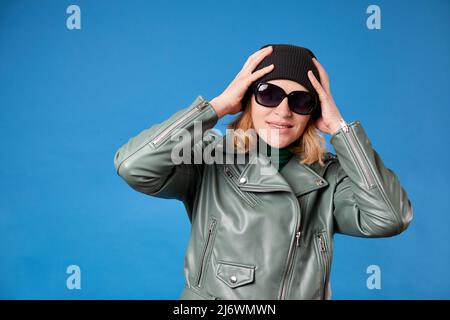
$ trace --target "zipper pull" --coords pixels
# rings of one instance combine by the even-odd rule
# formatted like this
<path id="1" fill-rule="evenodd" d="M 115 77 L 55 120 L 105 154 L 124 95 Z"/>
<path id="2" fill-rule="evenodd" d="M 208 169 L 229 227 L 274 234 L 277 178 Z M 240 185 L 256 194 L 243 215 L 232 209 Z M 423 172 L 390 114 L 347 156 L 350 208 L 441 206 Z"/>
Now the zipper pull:
<path id="1" fill-rule="evenodd" d="M 207 100 L 205 100 L 201 102 L 196 108 L 199 110 L 201 110 L 206 107 L 209 103 Z"/>
<path id="2" fill-rule="evenodd" d="M 216 221 L 214 218 L 211 224 L 210 223 L 209 233 L 211 233 L 216 223 Z"/>
<path id="3" fill-rule="evenodd" d="M 343 118 L 340 118 L 339 121 L 340 124 L 344 131 L 344 132 L 348 133 L 349 131 L 349 126 Z"/>
<path id="4" fill-rule="evenodd" d="M 326 249 L 324 243 L 324 242 L 321 236 L 318 236 L 319 240 L 320 247 L 320 251 L 322 252 L 326 251 Z"/>
<path id="5" fill-rule="evenodd" d="M 300 245 L 300 241 L 301 233 L 299 230 L 296 234 L 296 246 L 299 247 Z"/>

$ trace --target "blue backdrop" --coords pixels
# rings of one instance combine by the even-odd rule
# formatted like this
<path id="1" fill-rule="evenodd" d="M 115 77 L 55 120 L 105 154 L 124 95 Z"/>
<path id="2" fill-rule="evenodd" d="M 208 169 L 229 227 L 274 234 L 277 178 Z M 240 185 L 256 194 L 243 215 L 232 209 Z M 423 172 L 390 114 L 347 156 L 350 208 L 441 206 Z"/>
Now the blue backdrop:
<path id="1" fill-rule="evenodd" d="M 1 157 L 0 176 L 0 298 L 15 299 L 94 299 L 177 299 L 184 284 L 183 266 L 190 225 L 181 202 L 150 197 L 132 190 L 115 172 L 113 161 L 115 151 L 131 137 L 188 105 L 198 95 L 211 99 L 221 93 L 241 68 L 248 56 L 265 43 L 291 43 L 311 48 L 330 76 L 332 94 L 346 121 L 360 120 L 386 165 L 397 173 L 413 204 L 414 220 L 407 231 L 394 238 L 371 239 L 337 236 L 331 281 L 334 299 L 386 299 L 450 298 L 449 261 L 449 171 L 446 166 L 449 153 L 447 146 L 450 98 L 449 89 L 450 1 L 233 1 L 1 1 L 0 5 L 0 129 Z M 381 29 L 370 30 L 366 25 L 367 6 L 377 4 L 381 10 Z M 375 264 L 381 269 L 381 289 L 368 290 L 366 268 Z M 81 10 L 81 29 L 68 29 L 66 8 L 75 3 Z M 81 269 L 81 289 L 67 288 L 67 268 L 72 264 Z M 223 131 L 231 116 L 225 116 L 216 127 Z"/>

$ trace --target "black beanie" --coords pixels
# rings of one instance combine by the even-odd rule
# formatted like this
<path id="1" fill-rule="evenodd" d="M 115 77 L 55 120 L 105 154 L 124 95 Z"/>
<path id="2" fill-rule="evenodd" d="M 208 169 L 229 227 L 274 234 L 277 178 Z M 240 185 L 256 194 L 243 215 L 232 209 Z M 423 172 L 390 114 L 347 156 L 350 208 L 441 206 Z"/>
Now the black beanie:
<path id="1" fill-rule="evenodd" d="M 254 72 L 267 66 L 274 64 L 274 69 L 261 77 L 252 83 L 242 99 L 242 108 L 245 108 L 253 92 L 253 88 L 260 82 L 265 82 L 277 79 L 286 79 L 298 82 L 317 97 L 318 105 L 311 117 L 313 121 L 321 116 L 320 100 L 317 93 L 309 79 L 307 72 L 311 69 L 316 78 L 320 81 L 319 73 L 312 59 L 315 56 L 312 51 L 306 48 L 298 46 L 285 44 L 266 44 L 259 49 L 269 46 L 273 46 L 273 51 L 260 62 L 254 70 Z"/>

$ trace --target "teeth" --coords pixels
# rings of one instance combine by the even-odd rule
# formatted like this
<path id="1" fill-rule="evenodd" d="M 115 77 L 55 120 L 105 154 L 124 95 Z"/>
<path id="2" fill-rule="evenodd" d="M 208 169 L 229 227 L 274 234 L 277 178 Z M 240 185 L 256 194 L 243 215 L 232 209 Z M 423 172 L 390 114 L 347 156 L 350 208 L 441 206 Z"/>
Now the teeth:
<path id="1" fill-rule="evenodd" d="M 270 122 L 271 126 L 272 126 L 276 128 L 288 128 L 291 126 L 282 125 L 278 125 L 271 123 Z"/>

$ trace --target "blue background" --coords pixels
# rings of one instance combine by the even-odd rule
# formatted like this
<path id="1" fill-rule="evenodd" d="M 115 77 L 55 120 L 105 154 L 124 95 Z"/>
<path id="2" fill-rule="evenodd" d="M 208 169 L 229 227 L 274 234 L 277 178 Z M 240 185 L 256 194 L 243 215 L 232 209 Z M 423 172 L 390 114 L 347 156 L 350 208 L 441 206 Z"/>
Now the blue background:
<path id="1" fill-rule="evenodd" d="M 266 43 L 291 43 L 311 48 L 330 76 L 332 95 L 347 122 L 359 119 L 386 165 L 395 171 L 413 203 L 414 219 L 409 229 L 397 237 L 372 240 L 336 235 L 331 284 L 334 299 L 386 299 L 450 298 L 449 264 L 449 180 L 448 162 L 450 9 L 450 1 L 234 1 L 0 1 L 0 141 L 1 146 L 0 187 L 0 298 L 15 299 L 94 299 L 177 299 L 184 285 L 183 262 L 189 234 L 189 222 L 181 202 L 150 197 L 132 190 L 115 172 L 113 162 L 114 152 L 131 137 L 188 105 L 199 95 L 211 99 L 221 93 L 239 71 L 249 55 Z M 81 30 L 68 30 L 66 9 L 72 3 L 81 7 Z M 368 30 L 366 9 L 372 3 L 381 7 L 381 30 Z M 373 264 L 381 266 L 381 290 L 368 290 L 366 268 Z M 81 267 L 81 290 L 68 290 L 66 268 L 73 264 Z M 223 131 L 231 116 L 225 116 L 216 127 Z"/>

